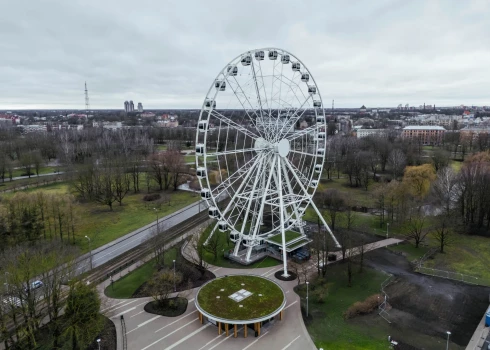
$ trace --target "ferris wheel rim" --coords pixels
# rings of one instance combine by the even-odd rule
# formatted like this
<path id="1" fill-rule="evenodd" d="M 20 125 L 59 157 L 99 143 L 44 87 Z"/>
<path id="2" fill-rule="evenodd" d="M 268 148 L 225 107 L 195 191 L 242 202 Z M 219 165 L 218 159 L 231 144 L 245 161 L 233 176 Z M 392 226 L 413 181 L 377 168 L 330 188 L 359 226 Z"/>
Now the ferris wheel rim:
<path id="1" fill-rule="evenodd" d="M 207 113 L 209 117 L 205 120 L 209 120 L 212 112 L 216 109 L 212 106 L 210 111 L 206 111 L 206 101 L 211 94 L 213 96 L 212 101 L 215 101 L 220 92 L 218 89 L 214 93 L 211 93 L 212 90 L 216 81 L 226 74 L 226 68 L 235 65 L 236 61 L 245 55 L 250 55 L 253 63 L 253 54 L 259 51 L 271 51 L 275 50 L 283 55 L 288 54 L 293 57 L 294 57 L 295 61 L 300 63 L 304 70 L 308 73 L 311 80 L 316 89 L 317 97 L 321 104 L 320 113 L 324 120 L 323 127 L 326 132 L 325 112 L 319 88 L 311 72 L 303 62 L 296 56 L 286 50 L 278 48 L 267 47 L 265 48 L 249 50 L 237 56 L 225 65 L 218 74 L 211 85 L 201 107 L 201 111 L 199 116 L 198 123 L 203 120 L 203 114 Z M 323 165 L 325 158 L 325 151 L 321 155 L 309 153 L 307 153 L 308 156 L 312 156 L 315 160 L 313 166 L 316 166 L 318 160 L 319 160 L 323 171 Z M 306 189 L 311 188 L 310 184 L 316 176 L 319 180 L 322 174 L 317 175 L 312 171 L 307 181 Z M 206 201 L 210 201 L 213 206 L 218 208 L 218 202 L 211 190 L 211 198 L 206 198 Z M 206 145 L 206 141 L 209 130 L 207 128 L 204 132 L 204 145 Z M 316 191 L 318 186 L 315 186 L 310 193 L 307 192 L 310 197 L 312 197 Z M 207 157 L 204 155 L 204 168 L 208 169 Z M 208 189 L 212 187 L 207 176 L 205 180 Z M 236 150 L 228 152 L 231 154 L 235 154 L 238 152 L 243 152 L 243 150 Z M 219 219 L 228 221 L 224 213 Z M 316 120 L 319 111 L 315 108 L 314 108 Z M 230 177 L 237 173 L 239 169 L 238 169 L 233 173 L 228 176 Z M 196 164 L 198 164 L 198 156 L 196 153 Z M 292 173 L 299 170 L 291 168 Z M 196 140 L 198 142 L 199 131 Z M 262 137 L 257 135 L 256 139 Z M 202 187 L 201 179 L 199 179 L 201 186 Z M 315 119 L 314 124 L 317 125 L 316 121 Z M 314 127 L 318 130 L 318 126 Z M 317 148 L 319 148 L 317 140 Z M 254 162 L 258 162 L 257 158 Z M 228 128 L 233 126 L 228 125 Z M 230 222 L 227 223 L 233 226 Z M 293 153 L 297 152 L 295 149 Z M 312 84 L 306 84 L 307 86 Z M 224 189 L 221 193 L 225 191 Z"/>

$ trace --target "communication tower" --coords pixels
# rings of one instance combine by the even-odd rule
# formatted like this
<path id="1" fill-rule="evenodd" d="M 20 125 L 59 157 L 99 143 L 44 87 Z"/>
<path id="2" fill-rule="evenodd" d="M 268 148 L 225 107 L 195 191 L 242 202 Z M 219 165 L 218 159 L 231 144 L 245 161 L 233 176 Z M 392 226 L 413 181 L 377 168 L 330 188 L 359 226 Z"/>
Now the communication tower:
<path id="1" fill-rule="evenodd" d="M 88 118 L 89 103 L 89 99 L 87 85 L 85 81 L 85 103 L 86 117 Z"/>

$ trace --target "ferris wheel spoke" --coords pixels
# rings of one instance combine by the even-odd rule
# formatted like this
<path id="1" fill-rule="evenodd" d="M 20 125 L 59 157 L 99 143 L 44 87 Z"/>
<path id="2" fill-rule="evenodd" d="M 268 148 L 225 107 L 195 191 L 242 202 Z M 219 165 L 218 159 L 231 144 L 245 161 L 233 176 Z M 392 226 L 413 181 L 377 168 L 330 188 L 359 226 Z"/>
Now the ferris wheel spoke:
<path id="1" fill-rule="evenodd" d="M 307 156 L 317 157 L 317 155 L 311 153 L 299 151 L 297 150 L 291 149 L 290 152 L 292 153 L 299 154 Z"/>
<path id="2" fill-rule="evenodd" d="M 258 115 L 256 109 L 248 98 L 244 88 L 250 84 L 255 84 L 255 75 L 250 79 L 242 86 L 239 82 L 235 76 L 233 76 L 233 80 L 228 80 L 231 86 L 235 85 L 235 88 L 232 87 L 235 96 L 244 109 L 251 122 L 257 127 L 257 120 L 261 119 L 262 115 Z M 255 118 L 249 113 L 250 112 L 255 115 Z M 242 95 L 243 99 L 239 97 Z M 246 105 L 249 106 L 250 107 L 246 107 Z"/>
<path id="3" fill-rule="evenodd" d="M 290 141 L 292 141 L 296 139 L 310 134 L 311 133 L 318 131 L 321 125 L 315 124 L 314 125 L 299 131 L 300 132 L 294 132 L 296 133 L 290 135 L 286 135 L 285 138 Z"/>
<path id="4" fill-rule="evenodd" d="M 210 111 L 210 115 L 218 119 L 224 123 L 232 127 L 251 138 L 256 139 L 260 137 L 255 134 L 255 133 L 248 129 L 240 125 L 213 109 L 213 110 Z"/>
<path id="5" fill-rule="evenodd" d="M 250 148 L 246 149 L 235 149 L 228 151 L 214 152 L 206 153 L 206 157 L 222 156 L 226 155 L 243 153 L 252 152 L 256 151 L 255 152 L 263 150 L 267 150 L 270 148 Z"/>
<path id="6" fill-rule="evenodd" d="M 258 159 L 259 155 L 256 155 L 252 158 L 235 172 L 231 174 L 224 180 L 215 188 L 213 190 L 216 194 L 218 196 L 225 192 L 228 192 L 228 188 L 232 186 L 253 168 L 256 160 Z"/>
<path id="7" fill-rule="evenodd" d="M 287 164 L 290 169 L 293 169 L 290 171 L 293 171 L 293 176 L 294 174 L 296 178 L 297 177 L 301 179 L 301 184 L 308 186 L 309 182 L 308 178 L 303 174 L 303 172 L 298 169 L 293 163 L 289 162 L 290 161 L 286 159 L 285 163 Z"/>
<path id="8" fill-rule="evenodd" d="M 263 108 L 260 91 L 258 84 L 256 71 L 255 68 L 255 64 L 253 58 L 252 59 L 252 71 L 254 84 L 257 97 L 260 114 L 262 122 L 263 122 L 264 117 L 263 113 Z"/>

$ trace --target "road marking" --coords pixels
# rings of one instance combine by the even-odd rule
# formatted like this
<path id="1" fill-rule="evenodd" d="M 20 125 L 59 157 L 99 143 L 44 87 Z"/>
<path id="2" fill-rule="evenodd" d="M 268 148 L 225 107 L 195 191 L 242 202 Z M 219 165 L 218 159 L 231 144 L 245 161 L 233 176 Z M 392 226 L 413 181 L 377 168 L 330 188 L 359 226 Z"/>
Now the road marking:
<path id="1" fill-rule="evenodd" d="M 213 270 L 211 270 L 211 272 L 215 272 L 222 268 L 223 267 L 219 267 Z"/>
<path id="2" fill-rule="evenodd" d="M 122 301 L 116 304 L 110 306 L 100 311 L 102 312 L 102 313 L 107 310 L 113 308 L 113 307 L 121 304 L 127 302 L 127 300 L 123 300 L 125 301 Z"/>
<path id="3" fill-rule="evenodd" d="M 193 299 L 188 300 L 188 302 L 191 302 L 195 300 L 195 298 L 191 298 Z"/>
<path id="4" fill-rule="evenodd" d="M 184 318 L 198 311 L 199 310 L 194 310 L 194 311 L 184 316 L 169 324 L 155 331 L 155 333 L 156 333 L 169 326 L 177 322 L 178 322 Z"/>
<path id="5" fill-rule="evenodd" d="M 135 328 L 132 330 L 126 333 L 128 334 L 132 332 L 137 329 L 138 329 L 143 326 L 163 316 L 156 316 L 140 324 Z"/>
<path id="6" fill-rule="evenodd" d="M 139 300 L 137 299 L 136 299 L 132 301 L 117 307 L 112 309 L 111 311 L 113 311 L 120 308 L 128 305 L 134 303 L 132 302 L 136 302 Z"/>
<path id="7" fill-rule="evenodd" d="M 294 343 L 297 339 L 301 337 L 301 335 L 298 336 L 289 343 L 287 345 L 280 350 L 284 350 L 286 349 Z"/>
<path id="8" fill-rule="evenodd" d="M 213 342 L 218 338 L 222 336 L 223 335 L 219 335 L 217 336 L 213 339 L 205 344 L 205 345 L 198 349 L 199 350 L 201 350 L 211 343 Z"/>
<path id="9" fill-rule="evenodd" d="M 124 314 L 125 313 L 133 310 L 137 308 L 135 307 L 133 307 L 131 308 L 121 312 L 118 314 L 114 316 L 111 317 L 118 317 Z"/>
<path id="10" fill-rule="evenodd" d="M 294 301 L 294 302 L 285 307 L 284 310 L 285 310 L 296 303 L 298 302 L 296 301 Z"/>
<path id="11" fill-rule="evenodd" d="M 146 311 L 143 311 L 145 310 L 142 311 L 131 316 L 129 317 L 131 318 L 140 314 Z"/>
<path id="12" fill-rule="evenodd" d="M 290 292 L 288 289 L 286 292 L 286 294 Z"/>
<path id="13" fill-rule="evenodd" d="M 222 340 L 212 347 L 207 350 L 211 350 L 213 349 L 225 341 L 231 338 L 231 336 L 227 336 L 229 337 L 226 337 Z M 242 328 L 243 330 L 243 327 L 237 330 L 238 333 Z"/>
<path id="14" fill-rule="evenodd" d="M 271 271 L 275 270 L 277 268 L 275 267 L 271 269 L 262 274 L 261 276 L 265 276 L 267 274 Z"/>
<path id="15" fill-rule="evenodd" d="M 192 323 L 198 321 L 198 319 L 195 319 L 191 321 L 182 326 L 170 333 L 169 333 L 163 337 L 156 341 L 141 350 L 145 350 L 160 342 L 161 341 L 166 338 Z M 203 327 L 201 328 L 204 328 L 209 325 L 209 324 Z"/>
<path id="16" fill-rule="evenodd" d="M 245 350 L 247 349 L 257 342 L 258 341 L 268 333 L 268 330 L 267 332 L 263 334 L 257 339 L 241 350 Z"/>
<path id="17" fill-rule="evenodd" d="M 188 335 L 177 342 L 166 348 L 164 349 L 166 350 L 170 350 L 179 345 L 188 339 L 192 337 L 206 328 L 210 325 L 209 323 L 205 325 L 196 330 Z"/>

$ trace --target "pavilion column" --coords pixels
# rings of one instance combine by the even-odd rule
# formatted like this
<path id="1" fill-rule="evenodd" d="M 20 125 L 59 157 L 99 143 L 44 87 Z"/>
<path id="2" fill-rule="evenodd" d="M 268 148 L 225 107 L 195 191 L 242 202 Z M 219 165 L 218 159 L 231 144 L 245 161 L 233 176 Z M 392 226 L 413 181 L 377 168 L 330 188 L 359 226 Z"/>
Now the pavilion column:
<path id="1" fill-rule="evenodd" d="M 218 322 L 218 333 L 220 336 L 221 332 L 221 322 Z"/>
<path id="2" fill-rule="evenodd" d="M 259 323 L 261 322 L 257 323 L 258 332 L 258 336 L 260 336 L 261 330 L 261 323 Z"/>
<path id="3" fill-rule="evenodd" d="M 234 324 L 234 336 L 236 339 L 237 335 L 237 324 Z"/>
<path id="4" fill-rule="evenodd" d="M 226 336 L 230 335 L 229 334 L 229 324 L 227 323 L 225 323 L 225 328 Z"/>
<path id="5" fill-rule="evenodd" d="M 244 337 L 246 338 L 247 337 L 247 333 L 248 325 L 245 324 L 244 327 Z"/>
<path id="6" fill-rule="evenodd" d="M 282 320 L 283 318 L 283 311 L 281 311 L 279 315 L 279 320 Z"/>

